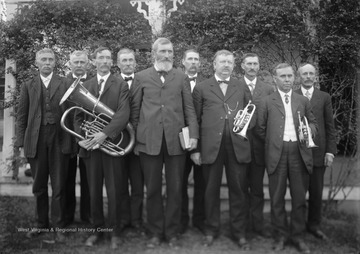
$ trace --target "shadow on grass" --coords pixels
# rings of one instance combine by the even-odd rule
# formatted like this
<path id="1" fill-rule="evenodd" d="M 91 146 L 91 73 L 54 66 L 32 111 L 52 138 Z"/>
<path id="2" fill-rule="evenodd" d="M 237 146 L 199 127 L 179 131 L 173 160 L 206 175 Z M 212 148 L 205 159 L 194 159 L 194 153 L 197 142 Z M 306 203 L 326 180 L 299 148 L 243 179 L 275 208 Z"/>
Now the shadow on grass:
<path id="1" fill-rule="evenodd" d="M 147 249 L 145 245 L 148 238 L 144 234 L 140 234 L 131 229 L 125 229 L 122 236 L 123 242 L 119 250 L 114 251 L 109 248 L 110 244 L 109 238 L 107 236 L 95 246 L 91 248 L 84 246 L 84 242 L 89 233 L 83 231 L 90 227 L 77 221 L 68 230 L 73 232 L 66 233 L 67 238 L 65 243 L 60 243 L 54 242 L 54 233 L 45 233 L 34 239 L 27 239 L 25 231 L 35 225 L 34 212 L 35 203 L 34 198 L 10 196 L 1 196 L 0 201 L 0 253 L 96 253 L 148 253 L 152 254 L 179 253 L 203 253 L 218 254 L 239 253 L 239 249 L 230 236 L 228 212 L 224 211 L 221 215 L 222 225 L 220 236 L 211 247 L 202 247 L 202 234 L 197 229 L 190 227 L 185 234 L 180 237 L 180 248 L 176 250 L 172 249 L 166 243 L 162 243 L 157 249 Z M 335 254 L 344 253 L 348 253 L 359 254 L 359 217 L 354 215 L 350 215 L 343 213 L 335 213 L 323 219 L 323 230 L 330 237 L 330 242 L 323 242 L 308 234 L 305 235 L 305 239 L 313 253 Z M 248 237 L 252 247 L 251 251 L 244 251 L 240 253 L 251 254 L 274 253 L 272 250 L 272 239 L 259 238 L 249 234 Z M 286 246 L 286 249 L 281 253 L 294 254 L 299 252 L 292 246 Z M 270 220 L 270 215 L 265 213 L 265 220 L 268 224 Z"/>

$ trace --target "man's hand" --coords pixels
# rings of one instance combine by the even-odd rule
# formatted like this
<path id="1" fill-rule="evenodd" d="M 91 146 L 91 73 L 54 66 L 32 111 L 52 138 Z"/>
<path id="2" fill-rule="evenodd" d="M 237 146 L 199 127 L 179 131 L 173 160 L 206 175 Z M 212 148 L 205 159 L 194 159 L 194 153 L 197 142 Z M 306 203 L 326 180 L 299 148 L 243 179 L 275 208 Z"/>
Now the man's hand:
<path id="1" fill-rule="evenodd" d="M 191 159 L 195 164 L 200 166 L 202 163 L 201 158 L 201 154 L 198 152 L 194 153 L 193 152 L 190 156 Z"/>
<path id="2" fill-rule="evenodd" d="M 107 137 L 107 135 L 106 134 L 102 132 L 99 132 L 94 134 L 88 135 L 88 138 L 83 140 L 79 142 L 79 145 L 83 148 L 87 150 L 93 150 L 98 149 L 103 142 L 104 142 Z"/>
<path id="3" fill-rule="evenodd" d="M 333 163 L 333 159 L 334 157 L 330 154 L 325 154 L 324 161 L 324 165 L 327 167 L 331 167 L 332 163 Z"/>
<path id="4" fill-rule="evenodd" d="M 189 151 L 190 151 L 197 148 L 197 144 L 198 140 L 193 138 L 190 138 L 190 148 L 186 149 Z"/>

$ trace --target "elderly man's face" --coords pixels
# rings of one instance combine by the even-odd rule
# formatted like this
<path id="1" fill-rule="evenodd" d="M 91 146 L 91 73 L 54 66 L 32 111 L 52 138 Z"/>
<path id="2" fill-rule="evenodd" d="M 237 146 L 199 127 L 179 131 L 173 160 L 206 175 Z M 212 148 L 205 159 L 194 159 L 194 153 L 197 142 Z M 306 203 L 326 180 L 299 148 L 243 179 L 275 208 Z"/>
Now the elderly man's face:
<path id="1" fill-rule="evenodd" d="M 36 63 L 35 63 L 38 68 L 41 75 L 45 77 L 49 75 L 53 72 L 55 65 L 55 56 L 51 53 L 40 53 L 36 58 Z"/>
<path id="2" fill-rule="evenodd" d="M 299 72 L 301 85 L 306 88 L 309 88 L 313 86 L 316 80 L 316 71 L 314 67 L 312 65 L 308 64 L 303 66 L 297 71 Z"/>
<path id="3" fill-rule="evenodd" d="M 78 56 L 74 55 L 70 57 L 69 65 L 73 74 L 78 77 L 82 76 L 86 73 L 88 65 L 88 57 L 85 55 L 80 55 Z"/>

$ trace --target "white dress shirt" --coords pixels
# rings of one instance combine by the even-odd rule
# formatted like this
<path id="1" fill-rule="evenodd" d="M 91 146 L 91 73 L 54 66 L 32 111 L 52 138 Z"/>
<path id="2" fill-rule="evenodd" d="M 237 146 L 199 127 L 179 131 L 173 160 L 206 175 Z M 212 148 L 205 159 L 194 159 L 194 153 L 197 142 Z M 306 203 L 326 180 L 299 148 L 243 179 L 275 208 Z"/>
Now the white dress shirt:
<path id="1" fill-rule="evenodd" d="M 42 81 L 46 88 L 48 88 L 48 87 L 53 75 L 53 71 L 51 74 L 46 77 L 43 77 L 40 73 L 40 77 Z"/>
<path id="2" fill-rule="evenodd" d="M 131 77 L 133 79 L 131 80 L 126 81 L 128 84 L 130 90 L 130 88 L 134 79 L 134 73 L 131 75 L 126 75 L 122 73 L 121 74 L 122 77 L 125 81 L 125 78 L 127 78 Z"/>
<path id="3" fill-rule="evenodd" d="M 97 77 L 98 85 L 101 79 L 103 79 L 104 80 L 101 85 L 101 90 L 100 88 L 99 94 L 102 94 L 104 90 L 104 87 L 109 76 L 110 76 L 110 71 L 109 73 L 103 76 L 102 76 L 98 74 L 97 73 Z"/>
<path id="4" fill-rule="evenodd" d="M 291 90 L 287 93 L 285 93 L 279 90 L 280 95 L 285 109 L 285 119 L 284 132 L 283 141 L 297 141 L 296 131 L 294 122 L 293 117 L 291 105 L 291 100 L 292 90 Z M 288 99 L 289 101 L 287 104 L 285 101 L 285 95 L 288 95 Z"/>

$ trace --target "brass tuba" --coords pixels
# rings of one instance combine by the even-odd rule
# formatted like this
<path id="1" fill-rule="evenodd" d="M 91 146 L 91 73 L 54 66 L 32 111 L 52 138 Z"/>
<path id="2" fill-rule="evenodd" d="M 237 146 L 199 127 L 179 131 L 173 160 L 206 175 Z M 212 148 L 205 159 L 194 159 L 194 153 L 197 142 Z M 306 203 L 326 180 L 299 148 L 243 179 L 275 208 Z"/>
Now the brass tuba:
<path id="1" fill-rule="evenodd" d="M 300 111 L 298 111 L 299 125 L 299 138 L 301 142 L 306 142 L 306 147 L 309 148 L 314 148 L 318 147 L 313 141 L 310 127 L 309 126 L 307 118 L 304 115 L 304 123 L 301 119 Z"/>
<path id="2" fill-rule="evenodd" d="M 94 134 L 103 130 L 105 126 L 109 124 L 115 112 L 101 102 L 84 87 L 78 77 L 68 89 L 60 101 L 60 105 L 67 100 L 74 103 L 79 106 L 74 106 L 66 110 L 62 116 L 60 123 L 63 129 L 79 139 L 82 140 L 86 139 L 86 135 Z M 129 122 L 126 127 L 126 132 L 121 132 L 120 136 L 116 142 L 117 143 L 106 140 L 100 145 L 99 149 L 110 156 L 123 156 L 131 151 L 135 143 L 135 132 L 133 127 Z M 93 121 L 89 121 L 85 120 L 80 127 L 86 133 L 85 137 L 82 136 L 68 128 L 65 124 L 65 120 L 67 116 L 71 111 L 77 109 L 95 118 Z M 128 142 L 128 145 L 124 145 Z"/>
<path id="3" fill-rule="evenodd" d="M 246 134 L 248 127 L 255 111 L 256 107 L 254 104 L 251 104 L 251 99 L 243 110 L 239 110 L 236 115 L 234 119 L 234 124 L 233 122 L 234 127 L 233 128 L 233 132 L 235 132 L 235 134 L 241 136 L 246 139 L 247 139 Z"/>

